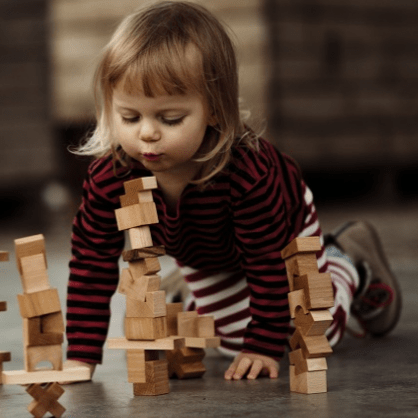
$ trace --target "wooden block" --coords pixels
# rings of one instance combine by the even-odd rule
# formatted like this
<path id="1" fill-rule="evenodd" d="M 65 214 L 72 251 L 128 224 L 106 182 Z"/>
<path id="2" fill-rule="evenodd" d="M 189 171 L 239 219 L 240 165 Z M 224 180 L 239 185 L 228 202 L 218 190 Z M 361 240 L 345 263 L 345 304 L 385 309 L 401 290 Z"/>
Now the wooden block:
<path id="1" fill-rule="evenodd" d="M 295 290 L 303 289 L 304 293 L 306 308 L 309 309 L 326 309 L 334 306 L 334 294 L 332 285 L 331 276 L 329 273 L 321 273 L 311 274 L 313 273 L 294 278 L 294 284 Z"/>
<path id="2" fill-rule="evenodd" d="M 136 193 L 122 195 L 120 198 L 121 207 L 124 207 L 133 205 L 145 202 L 152 202 L 153 200 L 153 195 L 151 190 L 147 191 L 144 191 Z"/>
<path id="3" fill-rule="evenodd" d="M 50 345 L 38 346 L 24 347 L 25 370 L 29 372 L 36 371 L 36 366 L 41 362 L 47 361 L 51 363 L 52 367 L 52 370 L 62 370 L 62 347 L 61 343 L 56 345 Z"/>
<path id="4" fill-rule="evenodd" d="M 128 340 L 155 340 L 167 337 L 166 317 L 159 317 L 157 318 L 125 318 L 125 335 Z"/>
<path id="5" fill-rule="evenodd" d="M 28 407 L 28 411 L 36 418 L 42 418 L 49 411 L 54 417 L 58 418 L 62 416 L 66 409 L 57 401 L 64 392 L 64 390 L 58 383 L 54 382 L 55 383 L 50 383 L 43 387 L 39 384 L 31 384 L 26 390 L 27 393 L 31 395 L 34 399 Z"/>
<path id="6" fill-rule="evenodd" d="M 135 194 L 142 191 L 146 190 L 150 190 L 158 188 L 156 177 L 152 176 L 148 176 L 150 177 L 144 177 L 131 180 L 124 182 L 124 187 L 126 195 L 127 194 Z"/>
<path id="7" fill-rule="evenodd" d="M 0 251 L 0 262 L 10 261 L 9 260 L 9 253 L 6 251 Z"/>
<path id="8" fill-rule="evenodd" d="M 128 381 L 128 383 L 146 383 L 146 363 L 152 361 L 159 361 L 159 355 L 158 351 L 152 350 L 147 351 L 143 350 L 127 350 L 127 356 Z"/>
<path id="9" fill-rule="evenodd" d="M 198 338 L 192 337 L 185 337 L 185 343 L 186 347 L 195 348 L 216 348 L 220 346 L 220 337 L 201 338 L 197 337 Z"/>
<path id="10" fill-rule="evenodd" d="M 314 273 L 318 273 L 317 259 L 314 253 L 308 254 L 310 253 L 302 254 L 296 254 L 285 260 L 286 269 L 289 285 L 290 291 L 297 290 L 294 286 L 294 282 L 295 278 L 307 274 Z"/>
<path id="11" fill-rule="evenodd" d="M 20 260 L 22 271 L 21 280 L 24 293 L 32 293 L 50 289 L 50 287 L 44 253 L 36 254 L 35 255 L 22 257 Z"/>
<path id="12" fill-rule="evenodd" d="M 178 335 L 177 319 L 178 313 L 183 311 L 183 305 L 180 301 L 180 303 L 170 303 L 166 304 L 166 308 L 167 314 L 166 316 L 167 320 L 167 332 L 169 336 L 172 335 Z"/>
<path id="13" fill-rule="evenodd" d="M 158 273 L 161 269 L 161 267 L 158 258 L 154 257 L 152 258 L 147 258 L 134 261 L 128 263 L 129 267 L 129 271 L 130 271 L 133 278 L 141 277 L 145 275 L 152 275 Z"/>
<path id="14" fill-rule="evenodd" d="M 126 295 L 126 296 L 141 302 L 145 302 L 146 293 L 149 292 L 159 291 L 161 284 L 161 279 L 159 275 L 145 276 L 140 277 L 134 279 L 128 269 L 123 269 L 122 272 L 120 282 L 118 289 L 119 292 Z"/>
<path id="15" fill-rule="evenodd" d="M 315 358 L 305 358 L 303 355 L 302 349 L 298 349 L 289 353 L 289 363 L 295 366 L 295 374 L 297 375 L 301 373 L 315 371 L 323 370 L 327 370 L 327 363 L 325 357 Z"/>
<path id="16" fill-rule="evenodd" d="M 147 225 L 145 226 L 130 228 L 128 232 L 132 249 L 139 249 L 147 247 L 152 247 L 153 243 L 150 229 Z"/>
<path id="17" fill-rule="evenodd" d="M 294 320 L 295 325 L 300 329 L 303 335 L 312 336 L 323 335 L 331 324 L 333 320 L 333 317 L 329 311 L 330 310 L 313 310 L 306 314 L 304 313 L 303 308 L 299 306 L 296 309 L 295 322 Z"/>
<path id="18" fill-rule="evenodd" d="M 23 318 L 23 339 L 25 347 L 34 346 L 53 345 L 62 344 L 64 341 L 64 330 L 56 332 L 44 332 L 42 325 L 43 317 L 35 317 L 33 318 Z M 62 314 L 60 311 L 61 317 L 62 320 Z"/>
<path id="19" fill-rule="evenodd" d="M 205 373 L 206 369 L 202 361 L 205 356 L 205 352 L 204 349 L 197 348 L 189 348 L 185 347 L 178 350 L 166 351 L 166 357 L 168 362 L 169 374 L 170 378 L 175 375 L 178 379 L 183 379 L 201 377 Z"/>
<path id="20" fill-rule="evenodd" d="M 308 394 L 321 393 L 327 393 L 327 385 L 326 370 L 307 372 L 296 375 L 295 370 L 295 366 L 290 365 L 289 373 L 290 381 L 290 391 L 293 392 Z"/>
<path id="21" fill-rule="evenodd" d="M 7 362 L 11 361 L 11 353 L 6 351 L 0 351 L 0 363 Z"/>
<path id="22" fill-rule="evenodd" d="M 156 206 L 154 202 L 145 202 L 140 204 L 123 207 L 115 210 L 116 219 L 119 230 L 125 230 L 136 227 L 158 223 L 158 217 L 157 210 Z"/>
<path id="23" fill-rule="evenodd" d="M 18 271 L 22 276 L 21 258 L 38 254 L 43 254 L 45 258 L 45 265 L 46 263 L 46 259 L 45 240 L 43 235 L 40 234 L 15 240 L 15 251 Z"/>
<path id="24" fill-rule="evenodd" d="M 135 261 L 148 258 L 162 256 L 166 254 L 165 247 L 163 246 L 155 246 L 151 247 L 139 249 L 135 249 L 123 251 L 122 255 L 124 261 L 128 262 Z"/>
<path id="25" fill-rule="evenodd" d="M 72 381 L 87 381 L 91 379 L 89 367 L 73 367 L 61 371 L 51 370 L 38 370 L 34 372 L 28 372 L 24 370 L 12 371 L 6 371 L 2 372 L 3 384 L 14 384 L 25 385 L 35 383 L 45 383 L 61 381 L 71 382 Z"/>
<path id="26" fill-rule="evenodd" d="M 185 339 L 180 337 L 175 337 L 171 336 L 173 337 L 169 337 L 152 341 L 139 341 L 129 340 L 123 337 L 117 338 L 108 339 L 108 343 L 107 347 L 110 349 L 121 349 L 128 350 L 132 349 L 145 350 L 170 350 L 177 349 L 181 348 L 185 346 Z"/>
<path id="27" fill-rule="evenodd" d="M 312 237 L 297 237 L 284 248 L 281 252 L 281 256 L 284 260 L 298 253 L 308 253 L 312 252 L 315 253 L 321 251 L 322 247 L 320 241 L 320 239 L 317 235 Z"/>
<path id="28" fill-rule="evenodd" d="M 215 337 L 215 326 L 214 317 L 212 316 L 200 316 L 198 317 L 197 328 L 197 337 L 207 338 L 214 337 Z"/>
<path id="29" fill-rule="evenodd" d="M 150 396 L 166 394 L 170 391 L 169 385 L 168 370 L 168 364 L 166 360 L 160 360 L 156 361 L 146 362 L 145 370 L 146 374 L 146 383 L 134 383 L 134 396 Z"/>
<path id="30" fill-rule="evenodd" d="M 0 312 L 5 311 L 7 311 L 7 302 L 3 301 L 1 301 L 0 304 Z"/>
<path id="31" fill-rule="evenodd" d="M 45 290 L 38 292 L 26 294 L 19 294 L 17 295 L 20 313 L 23 318 L 30 318 L 57 312 L 61 312 L 61 307 L 58 292 L 56 288 Z"/>
<path id="32" fill-rule="evenodd" d="M 127 297 L 126 306 L 126 317 L 143 317 L 150 318 L 165 317 L 167 312 L 165 299 L 166 295 L 165 291 L 157 291 L 153 292 L 147 292 L 145 298 L 145 302 L 141 302 L 131 298 Z"/>
<path id="33" fill-rule="evenodd" d="M 288 294 L 289 306 L 290 314 L 291 318 L 295 318 L 296 312 L 297 307 L 301 307 L 304 313 L 307 314 L 309 311 L 306 306 L 305 299 L 304 291 L 305 290 L 301 289 L 300 290 L 296 290 L 289 293 Z"/>
<path id="34" fill-rule="evenodd" d="M 332 349 L 325 335 L 315 336 L 308 336 L 302 335 L 298 327 L 291 338 L 289 342 L 291 349 L 294 350 L 301 348 L 305 358 L 313 358 L 324 357 L 328 356 L 332 354 Z M 186 343 L 187 346 L 187 340 Z"/>
<path id="35" fill-rule="evenodd" d="M 179 312 L 177 318 L 178 335 L 184 337 L 199 337 L 198 332 L 198 315 L 197 311 L 188 311 L 186 312 Z"/>

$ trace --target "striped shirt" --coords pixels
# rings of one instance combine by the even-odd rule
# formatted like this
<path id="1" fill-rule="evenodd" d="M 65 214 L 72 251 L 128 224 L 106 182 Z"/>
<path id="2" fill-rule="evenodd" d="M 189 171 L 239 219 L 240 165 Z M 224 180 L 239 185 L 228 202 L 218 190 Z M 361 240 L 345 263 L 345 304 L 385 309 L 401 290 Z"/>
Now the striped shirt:
<path id="1" fill-rule="evenodd" d="M 164 245 L 168 255 L 174 257 L 185 273 L 198 314 L 214 314 L 216 328 L 226 354 L 239 351 L 260 353 L 278 359 L 283 356 L 289 331 L 288 287 L 285 266 L 279 252 L 295 237 L 321 235 L 318 219 L 310 191 L 302 180 L 298 167 L 291 158 L 279 152 L 268 142 L 260 139 L 260 151 L 256 151 L 245 147 L 235 147 L 231 162 L 223 173 L 216 176 L 204 191 L 190 184 L 186 187 L 174 211 L 168 208 L 159 189 L 152 190 L 160 222 L 150 226 L 154 245 Z M 110 156 L 92 162 L 83 189 L 83 200 L 73 224 L 72 249 L 67 304 L 67 318 L 68 358 L 94 363 L 101 362 L 103 345 L 107 334 L 110 318 L 110 300 L 117 288 L 119 273 L 118 261 L 124 246 L 124 234 L 117 229 L 114 211 L 119 207 L 119 196 L 124 193 L 123 182 L 134 178 L 153 175 L 137 163 L 127 175 L 121 167 L 114 169 Z M 326 271 L 326 260 L 323 249 L 318 255 L 320 271 Z"/>

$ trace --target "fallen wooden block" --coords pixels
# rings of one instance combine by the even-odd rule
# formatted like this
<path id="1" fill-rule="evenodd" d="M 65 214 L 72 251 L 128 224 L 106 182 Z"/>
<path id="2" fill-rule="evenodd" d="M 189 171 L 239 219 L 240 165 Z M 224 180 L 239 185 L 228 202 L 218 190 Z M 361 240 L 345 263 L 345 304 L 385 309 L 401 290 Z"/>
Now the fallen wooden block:
<path id="1" fill-rule="evenodd" d="M 121 349 L 128 350 L 132 349 L 136 350 L 172 350 L 181 348 L 185 346 L 185 339 L 180 337 L 171 336 L 169 337 L 152 341 L 141 341 L 129 340 L 124 337 L 116 338 L 112 338 L 108 340 L 107 347 L 110 349 Z"/>
<path id="2" fill-rule="evenodd" d="M 290 391 L 299 393 L 310 394 L 319 393 L 323 393 L 327 392 L 327 387 L 326 370 L 306 372 L 299 374 L 295 374 L 295 366 L 290 365 L 289 373 L 290 379 Z"/>
<path id="3" fill-rule="evenodd" d="M 43 387 L 39 384 L 31 384 L 26 390 L 27 393 L 31 395 L 34 399 L 28 407 L 28 411 L 36 418 L 42 418 L 49 411 L 54 417 L 58 418 L 62 416 L 66 409 L 57 401 L 64 392 L 64 390 L 58 383 L 54 382 L 55 383 L 50 383 Z"/>
<path id="4" fill-rule="evenodd" d="M 26 370 L 10 371 L 3 371 L 2 376 L 4 384 L 16 384 L 23 385 L 35 383 L 43 383 L 69 381 L 79 381 L 90 380 L 90 369 L 86 367 L 73 367 L 75 368 L 70 368 L 59 371 L 55 370 L 39 370 L 28 372 Z"/>
<path id="5" fill-rule="evenodd" d="M 61 312 L 61 307 L 58 293 L 57 289 L 53 288 L 51 289 L 45 290 L 38 292 L 26 294 L 19 294 L 17 295 L 20 313 L 23 318 L 30 318 L 40 316 L 57 312 Z"/>
<path id="6" fill-rule="evenodd" d="M 167 337 L 167 330 L 166 319 L 165 317 L 149 318 L 135 317 L 133 318 L 125 317 L 125 335 L 128 340 L 155 340 L 165 338 Z"/>

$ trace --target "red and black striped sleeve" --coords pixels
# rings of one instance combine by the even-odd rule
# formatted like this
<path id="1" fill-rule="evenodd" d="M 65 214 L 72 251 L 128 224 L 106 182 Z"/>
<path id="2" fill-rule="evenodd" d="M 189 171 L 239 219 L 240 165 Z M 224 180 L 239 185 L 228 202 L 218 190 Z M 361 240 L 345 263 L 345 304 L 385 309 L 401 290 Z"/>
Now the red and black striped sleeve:
<path id="1" fill-rule="evenodd" d="M 100 363 L 102 359 L 102 348 L 107 335 L 110 319 L 110 301 L 117 287 L 119 276 L 118 261 L 124 246 L 124 234 L 117 229 L 114 211 L 118 206 L 119 201 L 118 197 L 122 192 L 123 181 L 116 181 L 110 157 L 94 161 L 89 167 L 88 174 L 83 186 L 83 193 L 82 202 L 73 223 L 72 241 L 72 257 L 70 263 L 70 276 L 68 285 L 67 304 L 67 335 L 68 343 L 67 358 L 92 363 Z"/>

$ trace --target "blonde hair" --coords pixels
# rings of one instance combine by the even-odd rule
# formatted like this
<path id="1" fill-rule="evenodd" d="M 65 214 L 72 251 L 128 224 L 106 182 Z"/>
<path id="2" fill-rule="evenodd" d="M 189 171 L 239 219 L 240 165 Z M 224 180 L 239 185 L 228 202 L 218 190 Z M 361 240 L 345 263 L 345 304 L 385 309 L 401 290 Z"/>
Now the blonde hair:
<path id="1" fill-rule="evenodd" d="M 216 125 L 208 128 L 205 138 L 205 154 L 195 159 L 204 164 L 199 177 L 194 183 L 203 184 L 226 167 L 231 158 L 231 147 L 238 142 L 253 147 L 257 147 L 257 137 L 243 124 L 240 114 L 238 99 L 238 72 L 234 47 L 225 29 L 215 17 L 202 6 L 186 2 L 163 1 L 126 17 L 119 26 L 108 44 L 105 48 L 94 79 L 97 125 L 92 135 L 75 153 L 100 157 L 110 153 L 125 166 L 129 166 L 130 159 L 116 142 L 111 132 L 111 108 L 113 91 L 117 83 L 122 82 L 124 90 L 130 93 L 143 92 L 148 98 L 160 94 L 183 94 L 187 91 L 199 92 L 207 101 L 208 107 L 213 114 Z M 190 53 L 191 47 L 195 58 L 190 66 Z"/>

